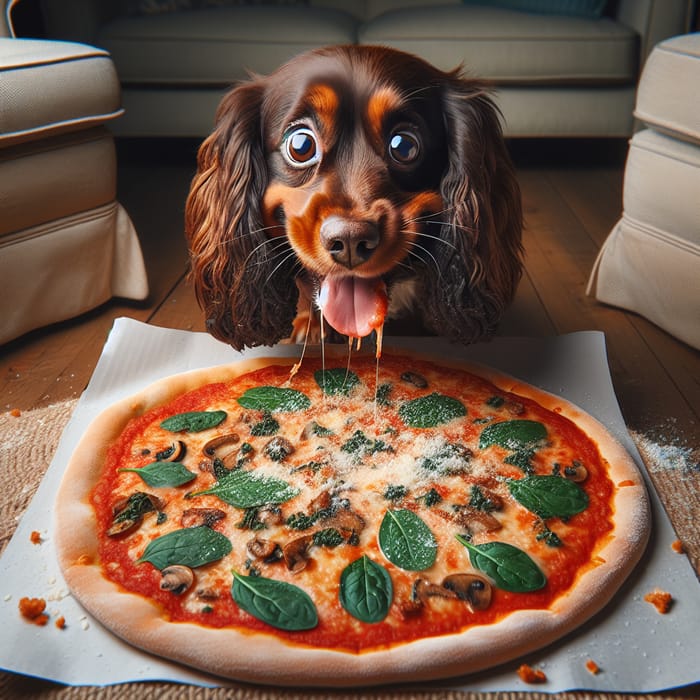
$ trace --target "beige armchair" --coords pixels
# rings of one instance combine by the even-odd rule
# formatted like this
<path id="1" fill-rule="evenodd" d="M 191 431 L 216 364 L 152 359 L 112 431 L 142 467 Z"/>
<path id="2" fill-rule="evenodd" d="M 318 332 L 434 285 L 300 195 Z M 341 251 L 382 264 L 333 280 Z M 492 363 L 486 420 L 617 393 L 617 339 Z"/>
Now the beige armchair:
<path id="1" fill-rule="evenodd" d="M 114 296 L 142 300 L 149 294 L 146 275 L 137 235 L 125 210 L 116 202 L 116 160 L 113 138 L 105 125 L 122 114 L 119 82 L 108 52 L 84 44 L 15 38 L 12 27 L 12 9 L 17 0 L 2 3 L 0 18 L 0 345 L 41 326 L 71 318 L 97 306 Z"/>

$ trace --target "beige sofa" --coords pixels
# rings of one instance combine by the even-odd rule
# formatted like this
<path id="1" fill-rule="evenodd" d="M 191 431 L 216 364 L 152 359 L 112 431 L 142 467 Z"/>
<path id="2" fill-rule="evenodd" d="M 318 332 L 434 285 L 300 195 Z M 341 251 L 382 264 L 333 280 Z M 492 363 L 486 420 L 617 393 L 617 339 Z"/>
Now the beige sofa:
<path id="1" fill-rule="evenodd" d="M 106 51 L 77 43 L 14 38 L 7 22 L 3 2 L 0 18 L 0 345 L 34 329 L 79 315 L 115 296 L 139 299 L 147 297 L 148 287 L 139 242 L 128 215 L 116 200 L 116 162 L 113 138 L 106 126 L 121 116 L 120 87 L 113 65 Z"/>
<path id="2" fill-rule="evenodd" d="M 675 37 L 660 43 L 653 51 L 646 65 L 640 82 L 635 113 L 644 126 L 631 139 L 624 180 L 623 213 L 602 247 L 589 280 L 588 292 L 601 301 L 637 312 L 696 349 L 700 349 L 700 174 L 700 32 Z"/>
<path id="3" fill-rule="evenodd" d="M 651 48 L 663 38 L 688 31 L 692 0 L 613 0 L 613 11 L 598 18 L 516 11 L 502 7 L 503 0 L 480 3 L 470 0 L 248 0 L 43 0 L 48 36 L 86 42 L 109 50 L 121 79 L 126 116 L 113 124 L 114 133 L 131 136 L 204 136 L 210 131 L 215 109 L 224 90 L 250 70 L 265 74 L 298 52 L 320 45 L 339 43 L 373 43 L 389 45 L 418 54 L 447 70 L 463 63 L 470 72 L 494 82 L 507 136 L 589 136 L 626 137 L 632 135 L 635 88 L 643 63 Z M 193 3 L 201 9 L 176 9 Z M 537 4 L 544 0 L 520 0 Z"/>

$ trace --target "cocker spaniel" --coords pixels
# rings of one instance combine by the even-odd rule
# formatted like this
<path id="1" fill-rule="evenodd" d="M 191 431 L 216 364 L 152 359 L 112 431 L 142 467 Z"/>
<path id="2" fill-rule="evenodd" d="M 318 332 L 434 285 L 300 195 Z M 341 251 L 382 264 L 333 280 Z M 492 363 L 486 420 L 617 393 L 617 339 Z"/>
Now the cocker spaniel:
<path id="1" fill-rule="evenodd" d="M 231 90 L 219 105 L 214 132 L 203 142 L 185 211 L 195 289 L 211 334 L 238 349 L 309 335 L 317 340 L 322 327 L 317 308 L 327 324 L 341 334 L 359 338 L 381 327 L 387 308 L 389 318 L 413 310 L 431 332 L 467 343 L 490 335 L 513 296 L 521 274 L 521 199 L 512 164 L 503 140 L 498 114 L 482 82 L 463 77 L 459 71 L 443 72 L 415 56 L 382 47 L 340 46 L 311 51 L 295 58 L 267 77 L 254 77 Z"/>

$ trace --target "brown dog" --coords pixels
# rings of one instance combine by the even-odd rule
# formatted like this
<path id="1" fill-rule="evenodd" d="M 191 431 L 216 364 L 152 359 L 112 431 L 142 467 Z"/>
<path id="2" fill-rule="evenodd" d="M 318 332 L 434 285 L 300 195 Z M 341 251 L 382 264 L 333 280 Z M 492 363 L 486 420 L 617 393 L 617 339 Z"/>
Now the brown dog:
<path id="1" fill-rule="evenodd" d="M 268 77 L 255 78 L 232 89 L 220 103 L 215 130 L 202 144 L 187 206 L 186 223 L 196 292 L 212 334 L 238 349 L 305 335 L 318 336 L 319 323 L 306 324 L 317 305 L 327 323 L 341 334 L 360 338 L 382 325 L 387 305 L 390 317 L 412 309 L 430 331 L 467 343 L 489 335 L 513 296 L 521 273 L 521 200 L 513 169 L 503 140 L 497 112 L 482 83 L 436 69 L 415 56 L 380 47 L 341 46 L 311 51 L 290 61 Z"/>

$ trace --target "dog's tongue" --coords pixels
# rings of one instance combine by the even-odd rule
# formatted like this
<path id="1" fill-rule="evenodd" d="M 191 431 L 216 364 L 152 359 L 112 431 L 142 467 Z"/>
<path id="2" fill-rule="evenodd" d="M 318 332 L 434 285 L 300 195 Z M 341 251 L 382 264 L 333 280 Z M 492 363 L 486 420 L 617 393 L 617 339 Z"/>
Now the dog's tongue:
<path id="1" fill-rule="evenodd" d="M 387 312 L 388 300 L 384 283 L 380 278 L 362 278 L 351 276 L 328 276 L 322 283 L 318 300 L 319 306 L 326 321 L 341 334 L 356 338 L 367 336 L 374 330 L 381 327 Z"/>

